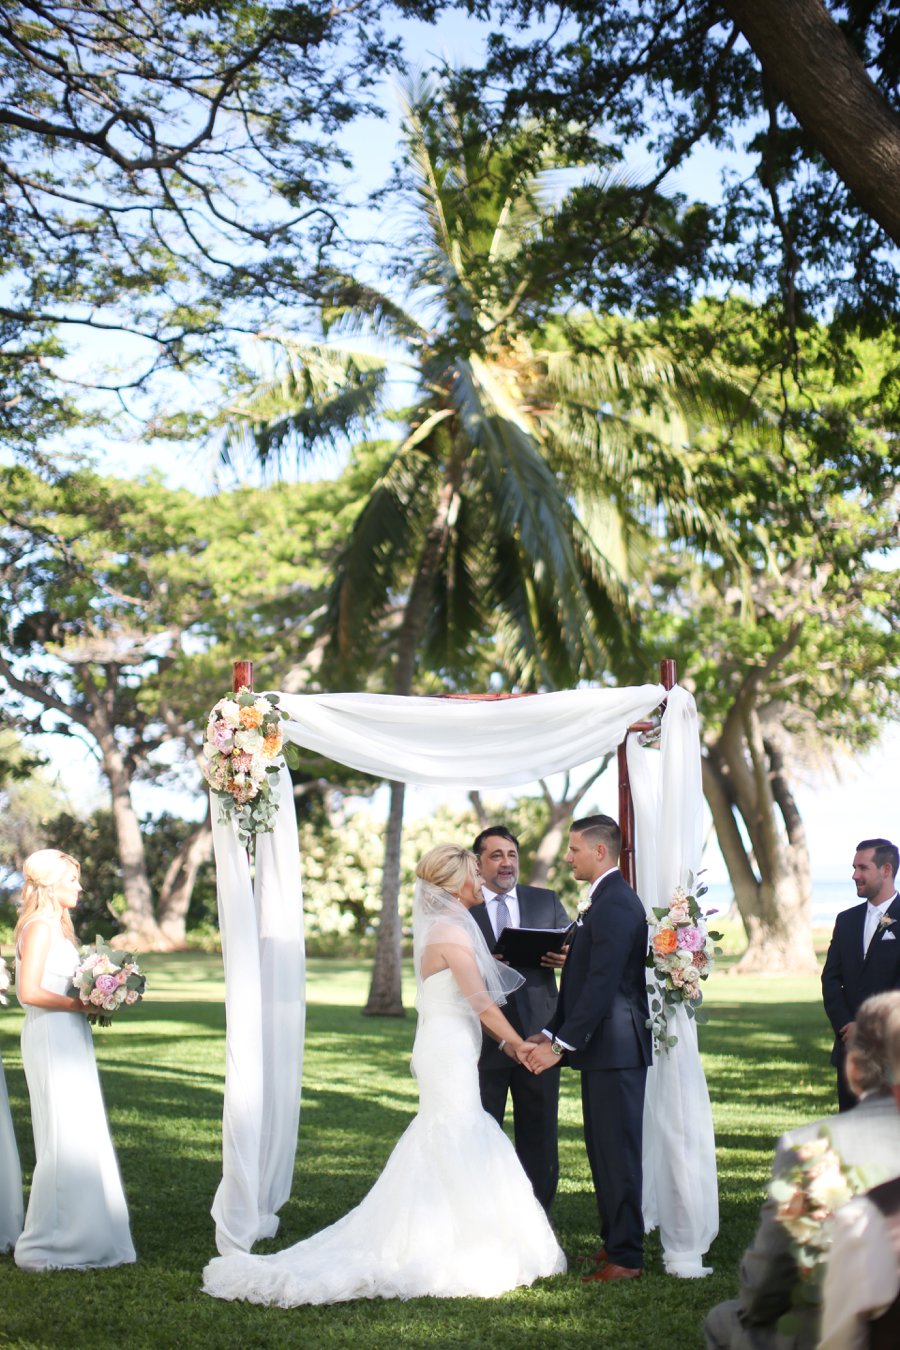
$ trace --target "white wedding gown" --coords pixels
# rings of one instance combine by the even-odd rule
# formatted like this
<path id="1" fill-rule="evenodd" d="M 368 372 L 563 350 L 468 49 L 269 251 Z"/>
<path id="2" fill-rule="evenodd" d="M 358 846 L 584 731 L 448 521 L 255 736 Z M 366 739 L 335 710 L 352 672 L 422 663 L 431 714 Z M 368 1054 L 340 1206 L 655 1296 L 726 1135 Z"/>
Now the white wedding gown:
<path id="1" fill-rule="evenodd" d="M 124 1192 L 109 1131 L 94 1055 L 91 1031 L 84 1014 L 27 1006 L 22 1032 L 22 1054 L 31 1105 L 36 1160 L 24 1229 L 15 1246 L 15 1264 L 26 1270 L 108 1267 L 135 1261 Z M 40 984 L 51 993 L 67 994 L 79 955 L 73 942 L 54 932 Z"/>
<path id="2" fill-rule="evenodd" d="M 286 1306 L 332 1303 L 360 1298 L 491 1297 L 565 1270 L 565 1258 L 505 1133 L 481 1107 L 477 1074 L 481 1039 L 480 1020 L 459 990 L 449 969 L 428 976 L 422 986 L 412 1068 L 419 1084 L 420 1110 L 400 1139 L 376 1183 L 360 1205 L 330 1227 L 273 1256 L 233 1254 L 213 1259 L 204 1270 L 204 1290 L 215 1297 Z"/>

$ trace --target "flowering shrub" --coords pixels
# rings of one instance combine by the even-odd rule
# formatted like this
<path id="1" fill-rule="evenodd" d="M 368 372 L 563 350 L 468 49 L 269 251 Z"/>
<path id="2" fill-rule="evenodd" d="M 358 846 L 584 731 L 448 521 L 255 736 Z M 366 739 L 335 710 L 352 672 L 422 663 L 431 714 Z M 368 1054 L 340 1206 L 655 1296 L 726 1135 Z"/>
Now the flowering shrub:
<path id="1" fill-rule="evenodd" d="M 721 935 L 708 930 L 706 916 L 698 904 L 698 898 L 705 894 L 706 886 L 699 886 L 696 897 L 681 887 L 676 888 L 667 907 L 654 909 L 649 948 L 646 964 L 655 978 L 647 984 L 650 1012 L 646 1025 L 651 1028 L 656 1050 L 669 1049 L 677 1043 L 677 1037 L 668 1033 L 668 1009 L 683 1004 L 689 1016 L 696 1017 L 703 1000 L 700 982 L 707 979 L 721 950 L 714 945 Z"/>

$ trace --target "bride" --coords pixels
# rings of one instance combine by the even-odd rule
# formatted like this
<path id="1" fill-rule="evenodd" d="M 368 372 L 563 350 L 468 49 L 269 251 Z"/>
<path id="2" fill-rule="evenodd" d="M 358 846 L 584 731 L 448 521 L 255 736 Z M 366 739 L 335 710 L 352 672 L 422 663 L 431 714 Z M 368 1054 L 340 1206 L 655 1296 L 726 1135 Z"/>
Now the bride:
<path id="1" fill-rule="evenodd" d="M 233 1254 L 213 1259 L 204 1270 L 204 1291 L 216 1297 L 283 1306 L 330 1303 L 359 1298 L 493 1296 L 565 1270 L 565 1258 L 505 1133 L 481 1107 L 477 1071 L 482 1026 L 524 1064 L 532 1051 L 499 1010 L 507 994 L 524 982 L 522 976 L 495 961 L 468 909 L 476 903 L 476 859 L 466 850 L 446 843 L 429 851 L 418 863 L 413 912 L 418 1023 L 411 1063 L 420 1094 L 419 1112 L 400 1139 L 376 1183 L 360 1205 L 330 1227 L 273 1256 Z"/>

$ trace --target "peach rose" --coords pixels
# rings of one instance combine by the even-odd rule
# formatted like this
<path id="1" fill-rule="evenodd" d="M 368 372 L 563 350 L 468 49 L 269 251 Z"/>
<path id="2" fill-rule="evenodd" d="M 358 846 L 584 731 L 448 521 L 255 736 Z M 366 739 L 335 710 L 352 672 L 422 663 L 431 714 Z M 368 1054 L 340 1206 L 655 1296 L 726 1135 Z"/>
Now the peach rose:
<path id="1" fill-rule="evenodd" d="M 239 714 L 241 725 L 248 730 L 257 728 L 262 724 L 263 718 L 263 714 L 251 705 L 247 707 L 241 707 Z"/>
<path id="2" fill-rule="evenodd" d="M 671 929 L 662 929 L 652 938 L 652 945 L 655 952 L 660 955 L 665 955 L 669 954 L 675 950 L 677 945 L 677 937 L 675 931 Z"/>

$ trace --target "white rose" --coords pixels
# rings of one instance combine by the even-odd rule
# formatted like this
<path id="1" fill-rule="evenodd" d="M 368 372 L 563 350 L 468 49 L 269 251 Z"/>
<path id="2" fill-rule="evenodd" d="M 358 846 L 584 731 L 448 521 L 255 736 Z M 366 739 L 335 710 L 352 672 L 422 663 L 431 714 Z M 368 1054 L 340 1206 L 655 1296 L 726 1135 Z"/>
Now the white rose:
<path id="1" fill-rule="evenodd" d="M 261 749 L 263 742 L 263 738 L 257 729 L 252 728 L 250 729 L 245 729 L 236 732 L 234 738 L 235 746 L 240 750 L 253 753 Z"/>
<path id="2" fill-rule="evenodd" d="M 240 727 L 240 711 L 239 706 L 234 700 L 224 699 L 217 705 L 219 714 L 222 719 L 230 728 L 234 729 Z"/>

